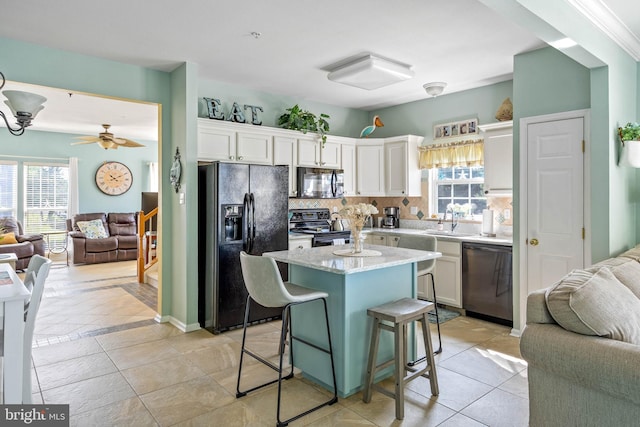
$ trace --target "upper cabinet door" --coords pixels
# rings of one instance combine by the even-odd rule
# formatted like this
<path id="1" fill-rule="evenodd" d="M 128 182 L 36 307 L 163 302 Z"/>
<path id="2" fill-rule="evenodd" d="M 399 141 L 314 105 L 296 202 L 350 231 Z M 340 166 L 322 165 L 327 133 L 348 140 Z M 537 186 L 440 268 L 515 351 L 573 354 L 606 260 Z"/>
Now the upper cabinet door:
<path id="1" fill-rule="evenodd" d="M 264 164 L 273 165 L 273 155 L 272 136 L 268 134 L 238 132 L 237 137 L 236 160 L 239 162 L 257 164 Z"/>
<path id="2" fill-rule="evenodd" d="M 273 147 L 274 160 L 273 165 L 289 165 L 289 196 L 297 196 L 297 180 L 296 173 L 297 151 L 297 141 L 294 137 L 274 136 Z"/>
<path id="3" fill-rule="evenodd" d="M 356 196 L 356 148 L 355 144 L 342 143 L 341 146 L 341 168 L 344 172 L 344 196 Z"/>
<path id="4" fill-rule="evenodd" d="M 385 191 L 387 196 L 408 196 L 421 197 L 421 172 L 418 166 L 418 145 L 424 138 L 412 135 L 390 138 L 385 139 Z"/>
<path id="5" fill-rule="evenodd" d="M 357 178 L 356 196 L 385 196 L 384 181 L 384 144 L 383 140 L 376 141 L 368 140 L 365 146 L 363 141 L 360 141 L 356 148 Z"/>
<path id="6" fill-rule="evenodd" d="M 513 178 L 513 146 L 512 121 L 479 126 L 483 133 L 484 141 L 484 188 L 486 196 L 499 196 L 512 194 Z"/>
<path id="7" fill-rule="evenodd" d="M 319 167 L 320 165 L 320 146 L 316 138 L 312 137 L 305 138 L 298 138 L 298 166 Z"/>
<path id="8" fill-rule="evenodd" d="M 321 149 L 321 154 L 320 159 L 322 167 L 331 168 L 341 168 L 341 144 L 337 142 L 333 142 L 328 137 L 327 141 Z M 317 143 L 321 146 L 321 142 Z"/>
<path id="9" fill-rule="evenodd" d="M 198 160 L 208 160 L 213 161 L 217 160 L 224 161 L 236 161 L 236 132 L 223 129 L 217 129 L 211 126 L 198 124 L 198 135 L 197 142 L 198 152 L 197 156 Z"/>

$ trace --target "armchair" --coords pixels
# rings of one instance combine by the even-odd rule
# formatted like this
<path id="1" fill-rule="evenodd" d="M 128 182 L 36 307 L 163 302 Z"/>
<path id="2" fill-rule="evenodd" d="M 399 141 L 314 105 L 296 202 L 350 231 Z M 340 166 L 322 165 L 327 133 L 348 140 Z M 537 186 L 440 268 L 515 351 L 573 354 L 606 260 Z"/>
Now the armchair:
<path id="1" fill-rule="evenodd" d="M 12 217 L 4 217 L 0 219 L 0 233 L 14 233 L 16 243 L 11 243 L 1 244 L 4 239 L 0 239 L 0 254 L 9 253 L 15 253 L 17 257 L 16 270 L 24 270 L 27 266 L 32 256 L 37 254 L 45 257 L 45 242 L 42 234 L 25 235 L 23 229 L 22 225 L 19 221 Z"/>

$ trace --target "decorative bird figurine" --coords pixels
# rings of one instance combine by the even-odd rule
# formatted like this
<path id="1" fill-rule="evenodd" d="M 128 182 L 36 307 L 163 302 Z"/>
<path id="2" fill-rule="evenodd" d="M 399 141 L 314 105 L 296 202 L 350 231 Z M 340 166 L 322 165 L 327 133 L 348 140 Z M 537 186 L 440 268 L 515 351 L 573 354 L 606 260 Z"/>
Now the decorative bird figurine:
<path id="1" fill-rule="evenodd" d="M 380 119 L 380 117 L 376 115 L 373 119 L 373 124 L 364 128 L 361 132 L 360 137 L 363 138 L 367 137 L 372 134 L 377 127 L 383 127 L 384 125 Z"/>

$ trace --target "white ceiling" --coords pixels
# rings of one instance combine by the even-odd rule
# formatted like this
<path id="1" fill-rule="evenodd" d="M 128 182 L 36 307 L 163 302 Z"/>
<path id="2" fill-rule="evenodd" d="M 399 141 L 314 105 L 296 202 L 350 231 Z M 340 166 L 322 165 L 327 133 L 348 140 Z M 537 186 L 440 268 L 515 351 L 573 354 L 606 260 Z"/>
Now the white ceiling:
<path id="1" fill-rule="evenodd" d="M 250 89 L 333 105 L 370 110 L 427 98 L 421 85 L 432 81 L 448 82 L 445 94 L 512 79 L 513 55 L 545 45 L 540 40 L 475 0 L 323 0 L 246 0 L 239 2 L 192 0 L 157 0 L 153 2 L 118 0 L 103 2 L 76 0 L 53 2 L 49 0 L 31 0 L 27 2 L 13 2 L 0 13 L 0 36 L 116 61 L 167 71 L 187 61 L 198 65 L 200 78 L 239 85 Z M 31 88 L 49 98 L 32 128 L 96 135 L 101 129 L 101 123 L 110 123 L 115 136 L 154 140 L 158 117 L 154 107 L 143 104 L 128 105 L 116 100 L 101 100 L 81 94 L 68 95 L 68 91 L 50 94 Z M 369 51 L 411 65 L 416 77 L 376 90 L 369 91 L 329 81 L 326 76 L 331 65 Z M 567 0 L 571 2 L 606 4 L 636 35 L 640 33 L 640 20 L 634 0 Z M 84 101 L 105 103 L 81 106 Z M 20 81 L 20 76 L 5 76 L 10 80 Z M 251 36 L 251 32 L 260 32 L 260 37 Z"/>

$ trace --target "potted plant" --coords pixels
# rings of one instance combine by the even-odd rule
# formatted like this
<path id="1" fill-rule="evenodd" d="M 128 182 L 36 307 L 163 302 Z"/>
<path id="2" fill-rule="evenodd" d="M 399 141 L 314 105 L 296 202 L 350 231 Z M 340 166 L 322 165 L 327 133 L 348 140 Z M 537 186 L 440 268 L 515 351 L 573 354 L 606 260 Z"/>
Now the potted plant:
<path id="1" fill-rule="evenodd" d="M 622 144 L 622 150 L 620 164 L 637 168 L 640 167 L 640 124 L 636 123 L 632 123 L 628 122 L 624 127 L 618 127 L 618 134 Z"/>
<path id="2" fill-rule="evenodd" d="M 306 110 L 302 110 L 297 104 L 292 107 L 285 110 L 287 111 L 278 118 L 278 125 L 286 129 L 297 130 L 306 134 L 308 132 L 313 132 L 317 133 L 321 136 L 323 148 L 326 141 L 326 135 L 330 129 L 327 119 L 331 118 L 328 114 L 321 113 L 319 117 L 312 113 Z"/>

